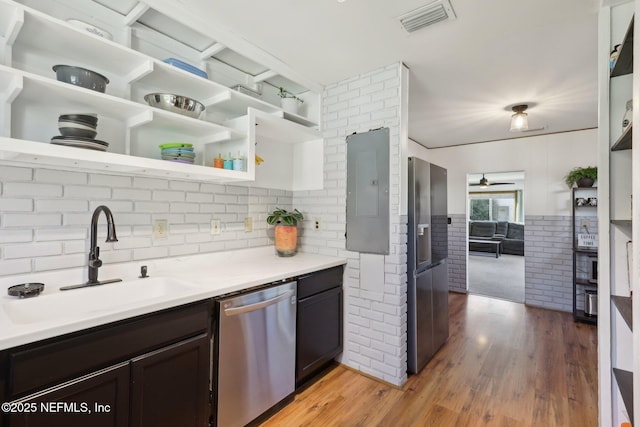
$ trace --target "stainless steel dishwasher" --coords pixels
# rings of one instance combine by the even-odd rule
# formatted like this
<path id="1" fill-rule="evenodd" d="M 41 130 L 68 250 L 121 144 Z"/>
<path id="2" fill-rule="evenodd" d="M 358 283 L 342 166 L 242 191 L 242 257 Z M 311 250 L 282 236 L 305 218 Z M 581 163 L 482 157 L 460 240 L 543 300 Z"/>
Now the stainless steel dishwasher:
<path id="1" fill-rule="evenodd" d="M 219 320 L 217 390 L 217 426 L 222 427 L 241 427 L 252 421 L 285 399 L 293 395 L 295 389 L 296 281 L 288 281 L 266 288 L 218 300 Z"/>

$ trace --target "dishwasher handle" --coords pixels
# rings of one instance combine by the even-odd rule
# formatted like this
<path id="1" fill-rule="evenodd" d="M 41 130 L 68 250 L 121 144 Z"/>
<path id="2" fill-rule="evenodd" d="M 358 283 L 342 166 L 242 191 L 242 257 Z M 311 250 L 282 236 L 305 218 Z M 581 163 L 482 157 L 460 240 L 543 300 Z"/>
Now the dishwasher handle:
<path id="1" fill-rule="evenodd" d="M 282 294 L 273 298 L 267 300 L 252 304 L 237 307 L 227 308 L 223 309 L 225 316 L 232 316 L 254 311 L 259 310 L 265 307 L 275 304 L 292 296 L 295 294 L 295 290 L 290 290 Z"/>

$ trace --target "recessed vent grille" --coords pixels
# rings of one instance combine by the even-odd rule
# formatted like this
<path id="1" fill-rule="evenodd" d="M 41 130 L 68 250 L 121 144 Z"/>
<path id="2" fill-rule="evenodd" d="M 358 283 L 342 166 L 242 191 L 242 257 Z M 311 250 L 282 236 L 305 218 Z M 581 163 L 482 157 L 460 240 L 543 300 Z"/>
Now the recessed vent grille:
<path id="1" fill-rule="evenodd" d="M 455 14 L 448 0 L 439 0 L 419 8 L 399 17 L 400 22 L 405 30 L 410 33 L 441 21 L 452 20 L 456 18 Z"/>

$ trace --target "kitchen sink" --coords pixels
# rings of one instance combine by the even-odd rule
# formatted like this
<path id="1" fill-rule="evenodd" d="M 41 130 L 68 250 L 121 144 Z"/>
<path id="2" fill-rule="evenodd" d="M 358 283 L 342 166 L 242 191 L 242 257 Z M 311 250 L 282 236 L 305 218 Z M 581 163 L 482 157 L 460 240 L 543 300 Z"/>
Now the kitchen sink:
<path id="1" fill-rule="evenodd" d="M 147 302 L 152 303 L 162 299 L 182 296 L 200 290 L 197 286 L 172 278 L 155 277 L 150 278 L 126 281 L 76 289 L 68 291 L 58 291 L 49 294 L 45 292 L 38 296 L 29 298 L 6 300 L 2 302 L 2 309 L 7 317 L 15 324 L 28 324 L 59 319 L 80 318 L 121 310 L 131 307 L 144 306 Z"/>

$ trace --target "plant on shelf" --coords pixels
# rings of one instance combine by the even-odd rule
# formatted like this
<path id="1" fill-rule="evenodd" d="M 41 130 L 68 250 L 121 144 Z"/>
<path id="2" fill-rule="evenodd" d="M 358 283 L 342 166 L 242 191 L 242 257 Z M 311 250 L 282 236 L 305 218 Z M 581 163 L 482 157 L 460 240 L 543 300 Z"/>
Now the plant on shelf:
<path id="1" fill-rule="evenodd" d="M 278 95 L 281 99 L 281 103 L 282 109 L 286 112 L 292 113 L 293 114 L 297 114 L 300 106 L 304 101 L 298 97 L 289 92 L 280 86 Z"/>
<path id="2" fill-rule="evenodd" d="M 300 102 L 301 103 L 305 102 L 282 87 L 279 87 L 279 91 L 278 96 L 283 99 L 294 99 Z"/>
<path id="3" fill-rule="evenodd" d="M 569 188 L 573 188 L 574 184 L 582 188 L 587 187 L 591 187 L 594 183 L 598 175 L 596 166 L 590 166 L 586 167 L 576 167 L 570 170 L 565 177 L 565 182 Z"/>
<path id="4" fill-rule="evenodd" d="M 296 209 L 289 211 L 277 207 L 267 218 L 267 224 L 275 226 L 274 235 L 275 245 L 276 251 L 279 256 L 286 257 L 293 256 L 297 251 L 297 226 L 298 222 L 303 220 L 303 214 Z"/>

